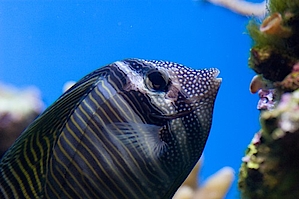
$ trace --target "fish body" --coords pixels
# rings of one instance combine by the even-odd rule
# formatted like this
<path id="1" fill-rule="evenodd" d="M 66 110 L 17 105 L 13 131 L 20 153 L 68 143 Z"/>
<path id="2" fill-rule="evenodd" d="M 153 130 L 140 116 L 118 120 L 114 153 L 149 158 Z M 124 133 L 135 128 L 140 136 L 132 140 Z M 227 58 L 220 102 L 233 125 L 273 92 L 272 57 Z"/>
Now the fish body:
<path id="1" fill-rule="evenodd" d="M 0 198 L 98 198 L 102 199 L 123 198 L 149 198 L 153 199 L 164 198 L 171 198 L 192 169 L 200 157 L 206 142 L 210 130 L 214 103 L 221 81 L 217 76 L 220 71 L 212 69 L 195 70 L 173 62 L 155 61 L 136 59 L 128 59 L 112 63 L 97 70 L 84 77 L 66 92 L 24 131 L 5 155 L 0 162 Z"/>

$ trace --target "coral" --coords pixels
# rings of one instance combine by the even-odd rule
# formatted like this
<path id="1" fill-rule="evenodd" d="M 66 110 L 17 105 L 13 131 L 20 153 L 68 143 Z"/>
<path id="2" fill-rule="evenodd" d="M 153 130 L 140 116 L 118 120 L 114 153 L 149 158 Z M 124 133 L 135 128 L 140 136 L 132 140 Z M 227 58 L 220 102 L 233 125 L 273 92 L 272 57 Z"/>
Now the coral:
<path id="1" fill-rule="evenodd" d="M 206 0 L 214 4 L 219 5 L 220 5 L 229 9 L 240 14 L 250 16 L 254 15 L 255 16 L 264 16 L 266 12 L 266 1 L 264 1 L 261 3 L 253 3 L 241 0 Z"/>
<path id="2" fill-rule="evenodd" d="M 299 72 L 293 72 L 289 74 L 288 74 L 281 82 L 277 83 L 277 86 L 279 86 L 284 90 L 292 91 L 297 89 L 298 87 L 299 89 Z"/>
<path id="3" fill-rule="evenodd" d="M 260 27 L 260 32 L 261 32 L 267 35 L 276 35 L 281 37 L 286 38 L 290 37 L 292 32 L 290 28 L 284 27 L 282 17 L 280 13 L 275 13 L 270 16 L 266 18 L 263 22 Z"/>
<path id="4" fill-rule="evenodd" d="M 3 82 L 0 86 L 0 158 L 4 153 L 21 133 L 41 112 L 44 108 L 44 105 L 41 99 L 40 93 L 38 89 L 34 87 L 30 87 L 25 89 L 18 89 L 12 86 L 4 85 Z"/>
<path id="5" fill-rule="evenodd" d="M 208 199 L 220 199 L 225 198 L 225 196 L 228 190 L 229 189 L 234 178 L 234 172 L 232 168 L 228 167 L 224 167 L 217 172 L 211 176 L 209 178 L 203 186 L 196 190 L 194 194 L 193 199 L 203 199 L 201 198 Z"/>
<path id="6" fill-rule="evenodd" d="M 13 86 L 7 85 L 0 82 L 0 159 L 8 148 L 11 146 L 16 139 L 27 126 L 44 110 L 45 106 L 41 99 L 41 95 L 39 90 L 35 87 L 32 86 L 24 89 L 19 89 Z M 67 91 L 67 90 L 76 83 L 73 81 L 69 81 L 64 84 L 63 88 L 63 92 Z"/>
<path id="7" fill-rule="evenodd" d="M 203 199 L 201 198 L 208 199 L 221 199 L 225 198 L 225 196 L 231 185 L 234 179 L 234 173 L 233 169 L 229 167 L 225 167 L 221 169 L 217 172 L 211 176 L 206 181 L 202 186 L 198 186 L 198 173 L 200 169 L 202 162 L 202 158 L 194 168 L 185 181 L 178 190 L 174 196 L 173 199 Z"/>
<path id="8" fill-rule="evenodd" d="M 70 88 L 77 82 L 74 81 L 67 81 L 63 86 L 62 91 L 65 92 Z"/>
<path id="9" fill-rule="evenodd" d="M 299 192 L 298 186 L 299 182 L 299 98 L 299 89 L 292 94 L 288 93 L 284 94 L 278 106 L 273 111 L 266 111 L 261 114 L 261 123 L 262 127 L 261 131 L 256 134 L 247 149 L 246 156 L 242 159 L 243 163 L 240 169 L 239 187 L 242 192 L 243 198 L 255 198 L 253 199 L 265 198 L 274 199 L 283 198 L 287 199 L 298 198 Z"/>
<path id="10" fill-rule="evenodd" d="M 261 129 L 254 137 L 248 147 L 243 158 L 239 174 L 239 188 L 244 199 L 277 199 L 281 198 L 288 199 L 293 199 L 298 198 L 299 192 L 298 186 L 299 182 L 299 60 L 299 0 L 271 0 L 269 3 L 269 16 L 264 19 L 261 24 L 256 20 L 252 20 L 248 26 L 248 31 L 254 42 L 250 52 L 249 65 L 258 75 L 253 78 L 250 84 L 250 91 L 253 93 L 258 93 L 260 98 L 257 108 L 261 111 L 260 117 Z"/>
<path id="11" fill-rule="evenodd" d="M 294 73 L 290 76 L 287 76 L 298 66 L 299 54 L 299 4 L 297 1 L 289 0 L 284 1 L 278 0 L 269 1 L 269 16 L 265 18 L 261 24 L 256 20 L 252 19 L 247 28 L 250 35 L 254 41 L 254 44 L 250 52 L 249 65 L 257 74 L 261 74 L 264 78 L 276 83 L 278 85 L 284 81 L 281 85 L 282 89 L 291 90 L 295 90 L 299 87 L 296 84 L 298 73 Z"/>
<path id="12" fill-rule="evenodd" d="M 258 102 L 257 109 L 260 110 L 271 110 L 275 108 L 280 98 L 281 94 L 281 89 L 279 89 L 275 88 L 275 84 L 272 82 L 263 78 L 261 75 L 256 75 L 252 78 L 249 89 L 251 93 L 258 93 L 258 94 L 260 98 Z"/>
<path id="13" fill-rule="evenodd" d="M 262 89 L 258 92 L 260 99 L 258 103 L 257 108 L 259 110 L 271 110 L 276 106 L 277 100 L 277 96 L 279 96 L 279 94 L 277 94 L 277 90 L 273 89 L 269 89 L 265 90 Z"/>

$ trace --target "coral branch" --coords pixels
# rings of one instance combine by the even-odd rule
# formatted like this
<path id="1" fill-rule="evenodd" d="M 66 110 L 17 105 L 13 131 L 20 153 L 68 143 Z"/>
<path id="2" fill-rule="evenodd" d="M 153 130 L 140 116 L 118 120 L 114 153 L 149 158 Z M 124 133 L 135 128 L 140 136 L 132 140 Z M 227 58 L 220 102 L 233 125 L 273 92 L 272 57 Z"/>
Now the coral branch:
<path id="1" fill-rule="evenodd" d="M 248 15 L 246 16 L 252 15 L 261 17 L 265 15 L 266 11 L 266 1 L 265 1 L 261 3 L 253 3 L 240 0 L 206 0 L 214 4 L 222 6 L 227 8 L 235 12 L 244 15 Z"/>
<path id="2" fill-rule="evenodd" d="M 233 169 L 229 167 L 225 167 L 221 169 L 217 172 L 208 178 L 205 183 L 201 186 L 197 186 L 198 178 L 198 173 L 200 169 L 202 162 L 202 158 L 197 165 L 194 168 L 180 188 L 178 190 L 174 196 L 173 199 L 203 199 L 201 198 L 208 199 L 220 199 L 225 198 L 226 195 L 234 179 L 234 171 Z"/>

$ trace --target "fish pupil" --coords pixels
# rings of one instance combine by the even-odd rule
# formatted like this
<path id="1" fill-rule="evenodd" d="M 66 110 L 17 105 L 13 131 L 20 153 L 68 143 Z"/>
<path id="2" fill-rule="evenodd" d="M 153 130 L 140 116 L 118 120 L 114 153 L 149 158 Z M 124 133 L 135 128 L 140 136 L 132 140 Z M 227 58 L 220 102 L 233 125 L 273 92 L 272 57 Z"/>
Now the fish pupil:
<path id="1" fill-rule="evenodd" d="M 153 70 L 155 71 L 149 71 L 148 75 L 147 73 L 147 78 L 149 82 L 149 85 L 147 86 L 151 87 L 149 88 L 155 91 L 166 91 L 168 84 L 168 80 L 163 73 L 157 70 Z"/>

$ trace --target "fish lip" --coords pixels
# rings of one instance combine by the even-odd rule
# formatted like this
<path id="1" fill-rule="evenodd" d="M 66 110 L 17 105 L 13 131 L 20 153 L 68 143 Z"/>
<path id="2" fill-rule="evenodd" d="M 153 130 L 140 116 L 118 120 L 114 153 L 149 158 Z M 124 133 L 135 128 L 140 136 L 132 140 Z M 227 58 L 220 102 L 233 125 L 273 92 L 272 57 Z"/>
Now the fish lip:
<path id="1" fill-rule="evenodd" d="M 220 74 L 220 70 L 216 68 L 211 68 L 212 71 L 213 69 L 214 74 L 214 78 L 219 79 L 217 80 L 221 80 L 223 79 L 217 76 Z"/>
<path id="2" fill-rule="evenodd" d="M 222 78 L 217 76 L 220 74 L 220 70 L 216 68 L 212 68 L 211 70 L 213 70 L 214 74 L 213 76 L 218 83 L 219 81 L 219 87 L 221 82 L 222 82 Z"/>

